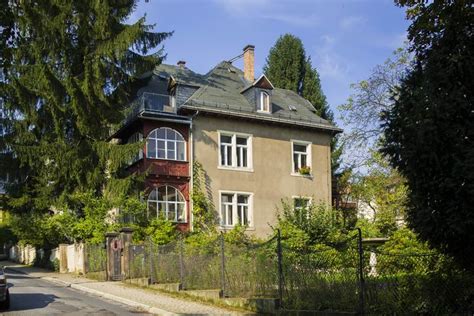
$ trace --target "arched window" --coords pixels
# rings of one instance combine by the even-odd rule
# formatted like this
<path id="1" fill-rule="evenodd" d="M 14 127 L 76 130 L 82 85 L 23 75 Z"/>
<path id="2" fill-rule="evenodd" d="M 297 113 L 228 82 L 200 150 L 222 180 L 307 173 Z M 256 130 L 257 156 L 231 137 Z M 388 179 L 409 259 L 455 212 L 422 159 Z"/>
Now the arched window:
<path id="1" fill-rule="evenodd" d="M 147 158 L 158 159 L 166 159 L 171 160 L 186 161 L 186 155 L 185 142 L 183 137 L 176 131 L 172 129 L 168 128 L 159 128 L 154 130 L 148 135 L 147 142 Z"/>
<path id="2" fill-rule="evenodd" d="M 259 111 L 268 112 L 270 112 L 270 97 L 268 93 L 263 91 L 260 94 L 260 98 Z"/>
<path id="3" fill-rule="evenodd" d="M 175 222 L 186 222 L 186 206 L 185 208 L 186 203 L 183 196 L 180 191 L 175 188 L 171 186 L 161 186 L 154 189 L 150 192 L 147 202 L 148 217 L 151 219 L 155 217 L 162 216 L 166 219 Z"/>

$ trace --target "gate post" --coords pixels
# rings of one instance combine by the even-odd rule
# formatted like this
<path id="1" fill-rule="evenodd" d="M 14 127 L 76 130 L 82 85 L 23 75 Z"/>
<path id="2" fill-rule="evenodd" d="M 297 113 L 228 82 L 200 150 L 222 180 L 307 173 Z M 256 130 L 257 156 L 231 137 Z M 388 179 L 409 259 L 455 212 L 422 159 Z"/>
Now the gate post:
<path id="1" fill-rule="evenodd" d="M 107 260 L 106 269 L 106 277 L 107 281 L 113 281 L 113 277 L 115 274 L 114 270 L 115 270 L 116 263 L 114 259 L 114 248 L 113 244 L 116 240 L 116 239 L 119 234 L 115 232 L 108 232 L 110 233 L 106 233 L 106 256 Z"/>
<path id="2" fill-rule="evenodd" d="M 120 233 L 122 241 L 122 247 L 121 270 L 122 278 L 125 279 L 130 277 L 129 273 L 130 261 L 133 258 L 130 258 L 131 254 L 130 253 L 130 247 L 132 243 L 132 239 L 133 229 L 128 227 L 125 227 L 120 230 Z"/>

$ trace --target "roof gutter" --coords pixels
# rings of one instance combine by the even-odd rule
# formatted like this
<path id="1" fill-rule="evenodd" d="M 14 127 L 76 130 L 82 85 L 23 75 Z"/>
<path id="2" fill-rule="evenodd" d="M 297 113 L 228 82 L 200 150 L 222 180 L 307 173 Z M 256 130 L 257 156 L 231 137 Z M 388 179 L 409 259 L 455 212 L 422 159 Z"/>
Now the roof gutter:
<path id="1" fill-rule="evenodd" d="M 305 126 L 303 127 L 313 128 L 326 131 L 329 131 L 335 134 L 343 132 L 343 130 L 339 128 L 315 123 L 310 123 L 302 121 L 296 122 L 291 120 L 279 118 L 271 117 L 266 117 L 258 115 L 248 113 L 234 112 L 227 109 L 223 110 L 223 109 L 203 107 L 201 106 L 183 105 L 182 108 L 200 111 L 205 112 L 221 114 L 240 117 L 245 118 L 251 118 L 263 121 L 265 121 L 286 124 L 286 125 Z"/>

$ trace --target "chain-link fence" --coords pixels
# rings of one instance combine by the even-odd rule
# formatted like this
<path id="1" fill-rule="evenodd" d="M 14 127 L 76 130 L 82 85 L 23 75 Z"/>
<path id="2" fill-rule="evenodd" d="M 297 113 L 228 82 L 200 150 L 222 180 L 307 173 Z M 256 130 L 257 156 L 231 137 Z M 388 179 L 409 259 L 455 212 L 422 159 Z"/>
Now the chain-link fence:
<path id="1" fill-rule="evenodd" d="M 446 268 L 454 266 L 444 261 L 445 257 L 434 253 L 420 254 L 383 253 L 372 247 L 363 246 L 360 234 L 330 247 L 324 246 L 308 250 L 291 248 L 277 235 L 266 242 L 255 244 L 236 245 L 225 241 L 222 235 L 197 245 L 182 238 L 165 245 L 157 245 L 150 241 L 129 247 L 129 269 L 127 278 L 149 278 L 152 283 L 179 283 L 182 289 L 191 290 L 219 289 L 225 297 L 260 298 L 279 298 L 280 308 L 287 310 L 333 311 L 375 315 L 438 314 L 468 313 L 474 311 L 474 277 L 465 271 Z"/>
<path id="2" fill-rule="evenodd" d="M 455 268 L 456 266 L 442 255 L 434 253 L 381 252 L 373 248 L 364 251 L 364 269 L 365 281 L 364 285 L 366 297 L 366 313 L 374 315 L 388 314 L 397 315 L 434 315 L 471 314 L 474 310 L 474 276 L 466 271 Z"/>
<path id="3" fill-rule="evenodd" d="M 107 279 L 106 270 L 107 260 L 107 256 L 106 249 L 104 244 L 94 244 L 86 243 L 84 248 L 85 254 L 85 261 L 86 265 L 85 272 L 87 277 L 90 278 L 102 281 L 104 281 Z"/>

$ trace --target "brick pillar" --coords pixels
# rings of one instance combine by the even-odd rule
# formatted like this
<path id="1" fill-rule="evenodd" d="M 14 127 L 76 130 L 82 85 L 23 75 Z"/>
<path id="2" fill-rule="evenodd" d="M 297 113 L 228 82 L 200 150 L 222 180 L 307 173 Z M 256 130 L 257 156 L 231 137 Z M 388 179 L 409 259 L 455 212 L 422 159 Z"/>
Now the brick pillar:
<path id="1" fill-rule="evenodd" d="M 130 251 L 130 247 L 132 243 L 132 239 L 133 229 L 131 228 L 125 227 L 120 230 L 120 232 L 122 243 L 122 257 L 121 259 L 122 277 L 125 278 L 129 277 L 129 269 Z"/>
<path id="2" fill-rule="evenodd" d="M 114 271 L 115 266 L 116 262 L 114 259 L 114 253 L 113 244 L 118 236 L 119 236 L 119 234 L 115 232 L 108 232 L 110 233 L 106 233 L 106 247 L 107 263 L 106 272 L 107 280 L 109 281 L 113 281 Z"/>

